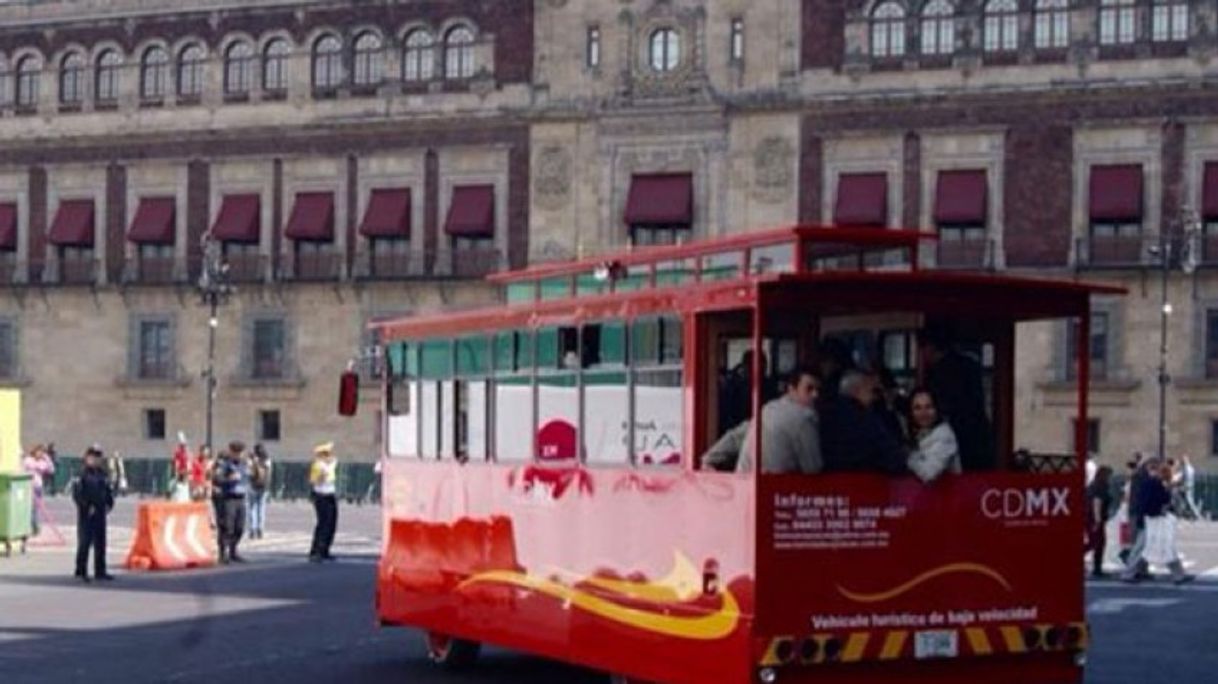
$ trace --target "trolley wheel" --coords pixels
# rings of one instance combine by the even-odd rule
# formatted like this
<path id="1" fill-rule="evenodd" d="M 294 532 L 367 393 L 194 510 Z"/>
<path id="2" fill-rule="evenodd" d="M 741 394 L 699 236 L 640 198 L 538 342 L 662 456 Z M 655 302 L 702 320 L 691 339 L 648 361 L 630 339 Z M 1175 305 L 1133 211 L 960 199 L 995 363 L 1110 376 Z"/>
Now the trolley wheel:
<path id="1" fill-rule="evenodd" d="M 649 682 L 624 675 L 616 674 L 609 674 L 609 684 L 650 684 Z"/>
<path id="2" fill-rule="evenodd" d="M 431 662 L 447 669 L 458 670 L 469 666 L 476 660 L 480 652 L 481 643 L 456 638 L 429 630 L 425 636 L 427 654 Z"/>

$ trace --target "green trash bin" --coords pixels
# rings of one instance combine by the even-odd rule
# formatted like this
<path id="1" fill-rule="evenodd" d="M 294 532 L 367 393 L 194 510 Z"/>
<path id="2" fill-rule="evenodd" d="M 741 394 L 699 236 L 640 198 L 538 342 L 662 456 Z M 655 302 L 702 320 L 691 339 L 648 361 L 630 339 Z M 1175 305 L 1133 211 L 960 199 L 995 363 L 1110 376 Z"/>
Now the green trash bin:
<path id="1" fill-rule="evenodd" d="M 32 478 L 29 474 L 0 473 L 0 541 L 4 541 L 6 557 L 11 555 L 13 541 L 21 541 L 21 553 L 26 552 L 26 541 L 32 535 L 31 522 L 33 501 Z"/>

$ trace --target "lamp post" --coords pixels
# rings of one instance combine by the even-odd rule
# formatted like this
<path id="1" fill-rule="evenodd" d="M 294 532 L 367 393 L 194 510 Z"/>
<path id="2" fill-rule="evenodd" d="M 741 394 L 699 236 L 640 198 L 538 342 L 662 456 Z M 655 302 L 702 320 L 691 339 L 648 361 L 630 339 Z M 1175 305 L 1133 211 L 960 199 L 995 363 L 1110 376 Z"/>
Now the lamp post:
<path id="1" fill-rule="evenodd" d="M 215 390 L 217 382 L 215 376 L 215 340 L 218 323 L 217 313 L 219 304 L 231 294 L 232 289 L 228 282 L 228 264 L 224 261 L 220 242 L 208 231 L 202 238 L 203 261 L 198 283 L 202 303 L 209 307 L 207 365 L 202 374 L 205 381 L 206 402 L 205 419 L 205 444 L 210 452 L 214 453 L 213 447 L 213 425 Z"/>
<path id="2" fill-rule="evenodd" d="M 1201 234 L 1200 221 L 1196 212 L 1186 208 L 1181 211 L 1180 232 L 1177 236 L 1168 236 L 1165 231 L 1160 231 L 1159 244 L 1149 250 L 1159 259 L 1161 288 L 1159 361 L 1157 377 L 1159 391 L 1158 424 L 1158 443 L 1157 454 L 1160 459 L 1166 458 L 1166 395 L 1171 379 L 1168 369 L 1168 319 L 1174 310 L 1168 296 L 1168 276 L 1172 266 L 1174 252 L 1178 253 L 1178 263 L 1183 274 L 1193 274 L 1200 259 L 1200 246 L 1198 241 Z M 1173 242 L 1179 245 L 1173 250 Z"/>

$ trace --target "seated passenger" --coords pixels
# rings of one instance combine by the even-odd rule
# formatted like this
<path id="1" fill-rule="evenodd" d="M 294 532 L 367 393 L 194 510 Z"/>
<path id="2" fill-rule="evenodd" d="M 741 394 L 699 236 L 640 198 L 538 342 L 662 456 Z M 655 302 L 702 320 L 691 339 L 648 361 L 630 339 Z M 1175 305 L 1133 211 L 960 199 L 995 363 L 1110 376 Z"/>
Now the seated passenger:
<path id="1" fill-rule="evenodd" d="M 878 413 L 870 407 L 876 398 L 875 386 L 876 379 L 857 370 L 849 370 L 844 373 L 840 382 L 838 397 L 826 403 L 821 416 L 821 431 L 825 470 L 836 472 L 854 472 L 867 471 L 897 474 L 906 472 L 906 452 L 900 442 L 899 436 L 892 433 Z"/>
<path id="2" fill-rule="evenodd" d="M 928 389 L 920 388 L 913 392 L 911 400 L 909 421 L 911 441 L 914 447 L 907 460 L 908 469 L 926 484 L 934 480 L 945 472 L 959 474 L 962 470 L 956 436 L 951 426 L 939 415 L 932 395 Z"/>
<path id="3" fill-rule="evenodd" d="M 746 420 L 733 427 L 721 436 L 701 458 L 701 468 L 729 472 L 735 471 L 751 422 Z"/>
<path id="4" fill-rule="evenodd" d="M 766 473 L 820 473 L 823 468 L 820 445 L 818 418 L 814 405 L 819 391 L 819 379 L 814 370 L 807 368 L 797 368 L 788 375 L 785 395 L 764 404 L 761 413 L 762 428 L 761 437 L 761 472 Z M 756 421 L 750 421 L 736 470 L 740 472 L 749 472 L 752 468 L 752 453 Z"/>
<path id="5" fill-rule="evenodd" d="M 980 361 L 959 349 L 948 326 L 941 322 L 931 322 L 918 336 L 920 352 L 927 361 L 926 385 L 934 397 L 939 413 L 950 422 L 958 440 L 962 466 L 966 471 L 993 470 L 995 460 L 992 442 L 992 430 L 987 413 L 983 379 L 984 372 Z"/>
<path id="6" fill-rule="evenodd" d="M 742 356 L 740 363 L 724 373 L 719 384 L 719 432 L 721 436 L 752 419 L 752 384 L 754 352 L 748 349 Z M 766 355 L 762 353 L 760 363 L 762 371 L 761 390 L 761 401 L 763 405 L 777 397 L 779 393 L 775 382 L 767 373 L 768 364 Z"/>

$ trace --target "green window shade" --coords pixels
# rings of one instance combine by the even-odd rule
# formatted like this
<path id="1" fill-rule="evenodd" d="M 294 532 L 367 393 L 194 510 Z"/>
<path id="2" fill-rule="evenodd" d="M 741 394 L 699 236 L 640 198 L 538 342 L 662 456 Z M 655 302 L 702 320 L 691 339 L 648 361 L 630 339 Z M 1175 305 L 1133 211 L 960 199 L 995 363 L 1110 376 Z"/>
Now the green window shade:
<path id="1" fill-rule="evenodd" d="M 611 281 L 608 279 L 601 280 L 596 278 L 594 274 L 587 273 L 578 275 L 576 281 L 576 290 L 578 296 L 585 296 L 609 293 Z"/>
<path id="2" fill-rule="evenodd" d="M 703 257 L 701 275 L 702 281 L 712 281 L 728 279 L 739 277 L 742 260 L 742 254 L 738 252 L 730 252 L 728 253 L 711 255 Z"/>
<path id="3" fill-rule="evenodd" d="M 425 379 L 446 379 L 452 375 L 451 345 L 448 339 L 442 340 L 429 340 L 422 343 L 421 348 L 421 366 L 419 376 Z"/>
<path id="4" fill-rule="evenodd" d="M 626 331 L 625 324 L 620 322 L 612 322 L 599 324 L 599 361 L 603 364 L 621 364 L 625 363 Z"/>
<path id="5" fill-rule="evenodd" d="M 628 268 L 625 275 L 620 278 L 615 282 L 614 287 L 616 292 L 632 292 L 641 290 L 647 287 L 650 275 L 648 266 L 633 266 Z"/>
<path id="6" fill-rule="evenodd" d="M 687 259 L 675 261 L 663 262 L 656 265 L 655 281 L 657 286 L 678 285 L 692 282 L 694 273 L 694 263 L 692 259 Z"/>
<path id="7" fill-rule="evenodd" d="M 489 352 L 486 338 L 481 336 L 458 339 L 456 343 L 456 370 L 458 376 L 482 376 L 487 374 L 489 370 Z"/>
<path id="8" fill-rule="evenodd" d="M 558 368 L 559 340 L 558 328 L 541 328 L 537 332 L 536 364 L 538 368 Z"/>
<path id="9" fill-rule="evenodd" d="M 513 372 L 517 370 L 516 361 L 516 332 L 500 332 L 495 335 L 493 345 L 493 359 L 494 369 L 499 372 Z"/>
<path id="10" fill-rule="evenodd" d="M 395 343 L 386 346 L 386 359 L 392 372 L 396 376 L 401 376 L 407 372 L 407 357 L 409 346 L 407 343 Z"/>
<path id="11" fill-rule="evenodd" d="M 563 299 L 571 296 L 571 282 L 570 277 L 566 276 L 540 280 L 540 299 L 544 301 L 548 300 Z"/>
<path id="12" fill-rule="evenodd" d="M 681 319 L 673 317 L 667 317 L 660 320 L 661 338 L 660 360 L 662 364 L 670 364 L 680 362 L 683 357 L 683 340 Z"/>
<path id="13" fill-rule="evenodd" d="M 535 300 L 537 284 L 534 280 L 529 282 L 509 283 L 506 288 L 506 298 L 508 304 L 533 302 Z"/>
<path id="14" fill-rule="evenodd" d="M 631 358 L 634 365 L 655 365 L 659 359 L 660 337 L 660 327 L 658 319 L 642 319 L 634 322 L 632 328 Z"/>

